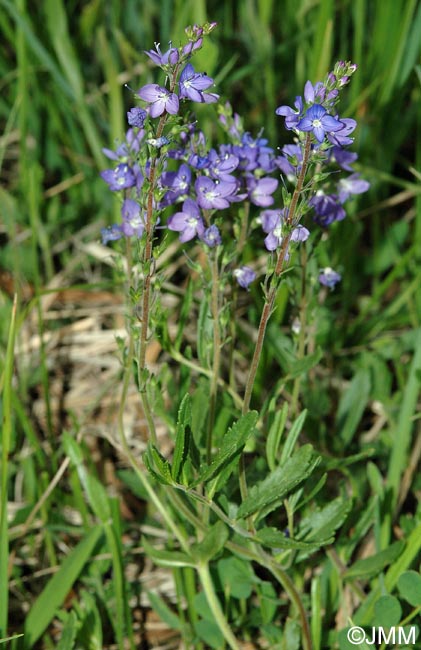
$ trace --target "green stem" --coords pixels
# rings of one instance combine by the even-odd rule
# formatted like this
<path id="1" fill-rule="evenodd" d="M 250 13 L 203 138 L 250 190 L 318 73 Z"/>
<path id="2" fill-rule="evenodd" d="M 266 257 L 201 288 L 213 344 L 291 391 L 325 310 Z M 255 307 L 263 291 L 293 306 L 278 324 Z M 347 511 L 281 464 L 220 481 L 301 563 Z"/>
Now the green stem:
<path id="1" fill-rule="evenodd" d="M 301 249 L 301 269 L 302 273 L 301 284 L 301 295 L 299 313 L 300 327 L 298 343 L 297 359 L 301 359 L 304 357 L 306 336 L 307 314 L 306 276 L 306 271 L 307 255 L 305 247 L 304 245 Z M 292 392 L 290 415 L 292 418 L 297 415 L 298 400 L 301 382 L 301 374 L 294 381 Z"/>
<path id="2" fill-rule="evenodd" d="M 278 284 L 276 281 L 279 277 L 283 269 L 287 254 L 290 236 L 286 236 L 283 240 L 278 256 L 274 274 L 275 277 L 266 299 L 262 312 L 258 330 L 258 334 L 255 348 L 246 385 L 242 414 L 249 412 L 251 396 L 260 359 L 267 325 L 272 312 L 278 288 Z M 306 139 L 301 170 L 288 211 L 287 224 L 291 226 L 293 225 L 299 197 L 302 191 L 305 177 L 308 166 L 311 148 L 311 135 L 308 133 Z"/>
<path id="3" fill-rule="evenodd" d="M 210 573 L 208 564 L 201 564 L 197 566 L 198 574 L 205 594 L 214 619 L 220 630 L 224 638 L 232 650 L 240 650 L 240 646 L 233 634 L 216 595 Z"/>
<path id="4" fill-rule="evenodd" d="M 218 258 L 215 250 L 210 263 L 212 276 L 211 281 L 211 310 L 213 322 L 213 355 L 212 376 L 210 388 L 210 405 L 207 430 L 206 447 L 206 455 L 208 465 L 211 461 L 212 453 L 212 439 L 213 429 L 215 421 L 217 396 L 221 354 L 221 337 L 219 317 L 219 279 Z"/>
<path id="5" fill-rule="evenodd" d="M 279 284 L 278 280 L 284 267 L 291 235 L 287 235 L 283 240 L 278 256 L 273 278 L 263 308 L 259 325 L 257 339 L 246 385 L 245 390 L 242 412 L 244 414 L 248 412 L 250 408 L 251 397 L 260 360 L 266 331 L 269 320 L 272 313 Z M 304 182 L 309 162 L 311 147 L 311 135 L 307 134 L 304 148 L 302 166 L 288 211 L 287 224 L 291 227 L 293 226 L 299 197 L 303 189 Z M 247 497 L 248 492 L 246 478 L 244 454 L 241 455 L 239 466 L 239 479 L 241 495 L 243 500 Z"/>

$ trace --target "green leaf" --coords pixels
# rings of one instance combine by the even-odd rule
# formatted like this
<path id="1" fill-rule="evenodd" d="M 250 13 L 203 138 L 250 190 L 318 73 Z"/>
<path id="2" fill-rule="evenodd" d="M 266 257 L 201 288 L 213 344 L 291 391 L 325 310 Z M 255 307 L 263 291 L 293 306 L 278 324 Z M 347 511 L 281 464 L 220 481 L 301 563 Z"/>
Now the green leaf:
<path id="1" fill-rule="evenodd" d="M 395 560 L 401 553 L 405 545 L 405 541 L 397 541 L 387 548 L 370 557 L 356 561 L 344 574 L 344 579 L 366 578 L 376 575 Z"/>
<path id="2" fill-rule="evenodd" d="M 282 434 L 284 430 L 288 412 L 288 404 L 286 401 L 280 410 L 276 414 L 273 422 L 270 428 L 266 444 L 266 456 L 269 468 L 272 471 L 276 468 L 276 459 Z"/>
<path id="3" fill-rule="evenodd" d="M 301 359 L 295 360 L 288 368 L 287 373 L 290 378 L 295 378 L 305 373 L 319 363 L 319 362 L 323 356 L 322 348 L 318 348 L 315 352 Z"/>
<path id="4" fill-rule="evenodd" d="M 66 621 L 63 627 L 61 635 L 60 640 L 57 646 L 57 650 L 73 650 L 77 632 L 78 630 L 77 622 L 77 618 L 75 612 L 71 611 L 68 616 Z"/>
<path id="5" fill-rule="evenodd" d="M 298 437 L 301 432 L 303 426 L 307 415 L 307 410 L 304 410 L 297 418 L 292 425 L 287 437 L 282 453 L 280 461 L 281 466 L 290 457 L 292 453 Z"/>
<path id="6" fill-rule="evenodd" d="M 330 539 L 322 540 L 315 542 L 308 542 L 289 538 L 283 533 L 274 528 L 267 527 L 258 530 L 255 537 L 262 544 L 271 548 L 279 549 L 279 551 L 292 549 L 297 550 L 305 550 L 312 551 L 316 550 L 322 546 L 327 544 L 331 541 Z"/>
<path id="7" fill-rule="evenodd" d="M 306 445 L 301 448 L 282 465 L 278 467 L 272 472 L 262 481 L 250 489 L 248 497 L 244 500 L 239 509 L 237 514 L 238 518 L 245 518 L 274 502 L 284 497 L 289 493 L 311 473 L 313 466 L 313 449 L 311 445 Z"/>
<path id="8" fill-rule="evenodd" d="M 251 595 L 254 586 L 258 581 L 249 562 L 234 556 L 221 559 L 217 562 L 217 570 L 222 586 L 228 595 L 238 599 L 247 598 Z"/>
<path id="9" fill-rule="evenodd" d="M 224 645 L 224 638 L 218 626 L 212 621 L 203 619 L 195 622 L 194 624 L 194 628 L 199 638 L 203 641 L 210 647 L 216 650 L 220 650 Z"/>
<path id="10" fill-rule="evenodd" d="M 254 410 L 242 416 L 228 431 L 223 438 L 221 447 L 215 456 L 211 464 L 207 466 L 203 467 L 198 478 L 194 484 L 195 485 L 209 481 L 215 476 L 240 454 L 248 438 L 254 430 L 258 415 Z"/>
<path id="11" fill-rule="evenodd" d="M 351 441 L 360 421 L 367 404 L 370 394 L 371 382 L 369 368 L 361 368 L 354 376 L 347 390 L 341 398 L 337 413 L 336 424 L 337 429 L 341 438 L 346 445 Z"/>
<path id="12" fill-rule="evenodd" d="M 159 550 L 154 548 L 145 537 L 142 537 L 142 544 L 146 554 L 159 566 L 170 567 L 195 567 L 196 565 L 192 558 L 186 553 L 178 551 Z"/>
<path id="13" fill-rule="evenodd" d="M 207 531 L 203 540 L 199 543 L 193 544 L 191 548 L 192 556 L 197 563 L 206 563 L 218 554 L 223 548 L 228 538 L 229 534 L 228 529 L 222 521 L 219 521 Z"/>
<path id="14" fill-rule="evenodd" d="M 334 532 L 340 527 L 345 520 L 352 506 L 352 500 L 339 497 L 321 509 L 316 510 L 304 518 L 300 527 L 300 537 L 308 542 L 313 541 L 328 540 L 333 541 Z M 300 559 L 306 556 L 300 554 Z"/>
<path id="15" fill-rule="evenodd" d="M 85 564 L 91 556 L 94 549 L 102 534 L 102 527 L 96 526 L 82 540 L 63 561 L 58 571 L 51 579 L 35 602 L 25 620 L 24 633 L 24 649 L 31 648 L 44 632 L 60 607 L 80 574 Z"/>
<path id="16" fill-rule="evenodd" d="M 415 571 L 405 571 L 399 578 L 397 584 L 400 595 L 410 604 L 415 607 L 421 606 L 421 575 Z"/>
<path id="17" fill-rule="evenodd" d="M 189 447 L 190 430 L 192 418 L 191 409 L 191 402 L 190 395 L 186 393 L 180 405 L 178 416 L 175 439 L 175 445 L 173 457 L 172 472 L 172 478 L 176 481 L 178 481 L 184 464 L 187 458 Z"/>
<path id="18" fill-rule="evenodd" d="M 386 595 L 380 597 L 375 604 L 374 608 L 375 616 L 374 625 L 381 627 L 390 627 L 397 626 L 401 620 L 402 614 L 402 609 L 399 600 L 395 597 L 390 595 Z"/>
<path id="19" fill-rule="evenodd" d="M 158 594 L 154 592 L 148 591 L 147 593 L 149 601 L 153 610 L 157 613 L 161 620 L 167 624 L 171 629 L 182 630 L 183 624 L 179 617 L 171 610 L 165 602 Z"/>
<path id="20" fill-rule="evenodd" d="M 155 446 L 150 443 L 144 456 L 145 464 L 148 470 L 160 483 L 170 485 L 175 484 L 172 477 L 171 464 L 162 455 Z"/>

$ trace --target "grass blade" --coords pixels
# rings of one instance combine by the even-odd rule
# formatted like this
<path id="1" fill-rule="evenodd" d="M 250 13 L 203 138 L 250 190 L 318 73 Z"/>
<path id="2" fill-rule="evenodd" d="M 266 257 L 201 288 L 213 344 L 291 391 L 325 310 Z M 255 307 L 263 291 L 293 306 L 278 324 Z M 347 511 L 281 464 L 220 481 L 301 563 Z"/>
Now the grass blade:
<path id="1" fill-rule="evenodd" d="M 8 471 L 12 424 L 12 384 L 14 360 L 14 349 L 16 330 L 17 297 L 15 295 L 11 316 L 3 380 L 2 408 L 3 412 L 2 433 L 1 478 L 0 511 L 0 637 L 5 635 L 7 631 L 8 617 L 8 576 L 9 544 L 7 514 L 8 494 Z"/>
<path id="2" fill-rule="evenodd" d="M 102 526 L 96 526 L 82 540 L 66 558 L 61 565 L 59 570 L 48 583 L 38 598 L 27 616 L 24 629 L 25 633 L 25 649 L 31 648 L 44 632 L 53 618 L 90 557 L 103 532 Z"/>

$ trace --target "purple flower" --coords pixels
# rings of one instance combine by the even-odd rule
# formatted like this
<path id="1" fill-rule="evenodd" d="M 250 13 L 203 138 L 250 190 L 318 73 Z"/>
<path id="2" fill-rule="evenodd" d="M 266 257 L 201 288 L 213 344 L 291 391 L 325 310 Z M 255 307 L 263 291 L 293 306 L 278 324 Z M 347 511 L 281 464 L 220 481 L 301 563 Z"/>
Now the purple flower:
<path id="1" fill-rule="evenodd" d="M 297 225 L 292 231 L 290 239 L 291 242 L 299 243 L 307 240 L 310 234 L 310 231 L 305 227 L 301 225 Z"/>
<path id="2" fill-rule="evenodd" d="M 323 101 L 325 97 L 325 93 L 326 89 L 322 82 L 318 82 L 314 85 L 309 81 L 307 81 L 304 87 L 304 98 L 307 104 L 319 103 Z"/>
<path id="3" fill-rule="evenodd" d="M 163 172 L 161 179 L 162 185 L 169 188 L 162 202 L 163 205 L 169 205 L 175 202 L 179 198 L 188 194 L 191 181 L 191 170 L 187 165 L 183 163 L 176 172 Z"/>
<path id="4" fill-rule="evenodd" d="M 339 201 L 342 205 L 351 195 L 364 193 L 369 189 L 370 183 L 360 178 L 360 174 L 355 173 L 347 178 L 340 180 L 338 184 L 338 193 Z"/>
<path id="5" fill-rule="evenodd" d="M 289 130 L 295 129 L 302 116 L 303 110 L 303 101 L 301 96 L 297 96 L 294 105 L 296 110 L 294 111 L 291 107 L 284 105 L 277 108 L 275 112 L 277 115 L 285 116 L 285 128 Z"/>
<path id="6" fill-rule="evenodd" d="M 127 113 L 127 117 L 129 125 L 135 127 L 142 128 L 147 116 L 147 112 L 143 109 L 139 107 L 134 107 Z"/>
<path id="7" fill-rule="evenodd" d="M 268 234 L 264 241 L 267 250 L 272 251 L 276 250 L 281 245 L 283 233 L 283 226 L 284 210 L 266 210 L 261 213 L 260 218 L 263 231 Z"/>
<path id="8" fill-rule="evenodd" d="M 217 153 L 213 148 L 209 153 L 207 157 L 209 170 L 212 177 L 223 181 L 233 182 L 234 180 L 231 174 L 239 165 L 239 161 L 238 157 L 228 152 L 224 153 L 221 155 Z"/>
<path id="9" fill-rule="evenodd" d="M 123 233 L 129 237 L 134 235 L 139 238 L 143 235 L 145 225 L 141 213 L 141 209 L 138 203 L 131 199 L 125 199 L 123 203 L 121 211 L 122 215 L 123 223 L 121 227 Z"/>
<path id="10" fill-rule="evenodd" d="M 160 48 L 160 43 L 155 43 L 156 52 L 155 50 L 144 51 L 147 56 L 155 63 L 160 66 L 166 65 L 169 63 L 174 66 L 178 61 L 179 59 L 179 54 L 177 49 L 172 47 L 166 52 L 162 55 Z"/>
<path id="11" fill-rule="evenodd" d="M 329 141 L 335 145 L 340 146 L 345 146 L 349 145 L 353 143 L 354 139 L 348 136 L 355 130 L 357 124 L 356 121 L 350 118 L 344 118 L 339 120 L 343 125 L 343 129 L 337 132 L 328 133 L 328 137 Z"/>
<path id="12" fill-rule="evenodd" d="M 182 242 L 186 242 L 192 239 L 197 235 L 201 238 L 203 236 L 205 229 L 203 221 L 200 215 L 200 211 L 198 206 L 192 199 L 188 198 L 184 201 L 182 211 L 175 214 L 170 217 L 167 224 L 169 229 L 175 231 L 180 232 L 179 240 Z"/>
<path id="13" fill-rule="evenodd" d="M 247 187 L 250 200 L 253 204 L 262 207 L 266 207 L 272 205 L 274 202 L 272 195 L 278 187 L 278 180 L 271 178 L 260 178 L 262 179 L 249 178 L 247 182 Z"/>
<path id="14" fill-rule="evenodd" d="M 326 133 L 336 132 L 344 128 L 344 124 L 340 121 L 327 113 L 327 111 L 321 104 L 313 104 L 306 112 L 304 117 L 299 121 L 296 127 L 299 130 L 305 132 L 313 132 L 319 143 L 323 142 Z"/>
<path id="15" fill-rule="evenodd" d="M 202 241 L 210 247 L 214 247 L 219 245 L 223 242 L 218 228 L 216 225 L 212 225 L 206 229 L 204 233 L 201 237 Z"/>
<path id="16" fill-rule="evenodd" d="M 108 169 L 101 172 L 100 175 L 108 184 L 110 190 L 117 191 L 133 187 L 136 183 L 136 179 L 132 169 L 126 163 L 121 163 L 113 169 Z"/>
<path id="17" fill-rule="evenodd" d="M 337 283 L 341 281 L 341 275 L 329 267 L 325 267 L 320 273 L 318 279 L 321 284 L 330 288 L 333 289 Z"/>
<path id="18" fill-rule="evenodd" d="M 138 91 L 137 95 L 142 99 L 150 104 L 150 116 L 154 118 L 160 116 L 166 111 L 170 114 L 174 115 L 178 113 L 179 107 L 179 99 L 175 93 L 171 93 L 166 89 L 156 84 L 147 84 Z"/>
<path id="19" fill-rule="evenodd" d="M 357 160 L 358 154 L 354 152 L 350 152 L 343 148 L 339 146 L 333 146 L 330 150 L 330 160 L 337 163 L 341 168 L 347 171 L 353 171 L 351 164 Z"/>
<path id="20" fill-rule="evenodd" d="M 256 277 L 256 273 L 248 266 L 244 265 L 239 268 L 234 269 L 233 274 L 237 281 L 240 286 L 248 290 L 250 284 L 254 281 Z"/>
<path id="21" fill-rule="evenodd" d="M 337 197 L 334 195 L 327 195 L 321 190 L 309 200 L 309 205 L 314 208 L 316 214 L 314 218 L 315 222 L 323 226 L 328 226 L 335 221 L 343 220 L 346 216 L 346 212 L 345 211 L 338 201 Z"/>
<path id="22" fill-rule="evenodd" d="M 211 179 L 205 176 L 200 176 L 196 181 L 195 186 L 197 197 L 197 201 L 200 207 L 204 209 L 223 209 L 229 207 L 229 202 L 226 197 L 228 197 L 234 194 L 237 188 L 236 182 L 229 182 L 223 181 L 219 182 L 215 182 Z"/>
<path id="23" fill-rule="evenodd" d="M 101 229 L 101 236 L 102 244 L 105 245 L 109 242 L 118 240 L 122 238 L 123 234 L 121 225 L 114 224 L 112 225 Z"/>
<path id="24" fill-rule="evenodd" d="M 211 103 L 218 100 L 219 96 L 212 94 L 202 92 L 213 85 L 214 81 L 210 77 L 203 73 L 196 73 L 193 68 L 192 64 L 188 63 L 181 73 L 179 81 L 180 98 L 186 98 L 198 103 Z"/>

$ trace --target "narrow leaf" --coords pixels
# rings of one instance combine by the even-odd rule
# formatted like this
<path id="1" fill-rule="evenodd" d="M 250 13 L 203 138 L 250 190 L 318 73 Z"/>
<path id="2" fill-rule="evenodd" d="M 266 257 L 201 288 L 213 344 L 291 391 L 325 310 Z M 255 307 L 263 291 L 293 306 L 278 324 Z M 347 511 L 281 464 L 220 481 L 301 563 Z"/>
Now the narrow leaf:
<path id="1" fill-rule="evenodd" d="M 167 567 L 195 567 L 196 565 L 192 558 L 185 553 L 178 551 L 159 550 L 155 548 L 149 543 L 145 537 L 142 537 L 142 544 L 146 554 L 153 560 L 156 565 Z"/>
<path id="2" fill-rule="evenodd" d="M 328 544 L 330 541 L 329 539 L 321 540 L 314 542 L 308 542 L 289 538 L 282 532 L 274 528 L 263 528 L 257 531 L 255 539 L 265 546 L 276 549 L 279 549 L 279 551 L 292 549 L 295 550 L 303 550 L 314 551 L 324 545 Z"/>
<path id="3" fill-rule="evenodd" d="M 286 401 L 280 410 L 276 414 L 273 422 L 270 428 L 266 444 L 266 456 L 269 468 L 272 471 L 276 468 L 276 458 L 278 451 L 281 438 L 285 427 L 288 411 L 288 404 Z"/>
<path id="4" fill-rule="evenodd" d="M 223 438 L 221 447 L 210 465 L 204 467 L 194 485 L 200 484 L 208 481 L 218 474 L 227 464 L 240 454 L 248 438 L 254 430 L 258 415 L 254 410 L 242 416 L 228 431 Z"/>
<path id="5" fill-rule="evenodd" d="M 24 645 L 25 649 L 31 648 L 44 632 L 64 601 L 68 593 L 79 576 L 84 566 L 89 559 L 102 534 L 102 527 L 96 526 L 82 540 L 64 560 L 60 568 L 48 583 L 32 607 L 25 621 L 24 632 Z"/>
<path id="6" fill-rule="evenodd" d="M 176 481 L 178 481 L 184 464 L 187 458 L 189 447 L 190 430 L 192 417 L 191 410 L 191 402 L 190 395 L 186 394 L 181 403 L 179 408 L 175 440 L 175 445 L 173 457 L 172 472 L 172 478 Z"/>
<path id="7" fill-rule="evenodd" d="M 376 575 L 395 560 L 400 554 L 405 544 L 403 541 L 397 541 L 385 549 L 372 556 L 356 561 L 344 574 L 344 578 L 350 579 L 361 578 L 367 578 Z"/>

